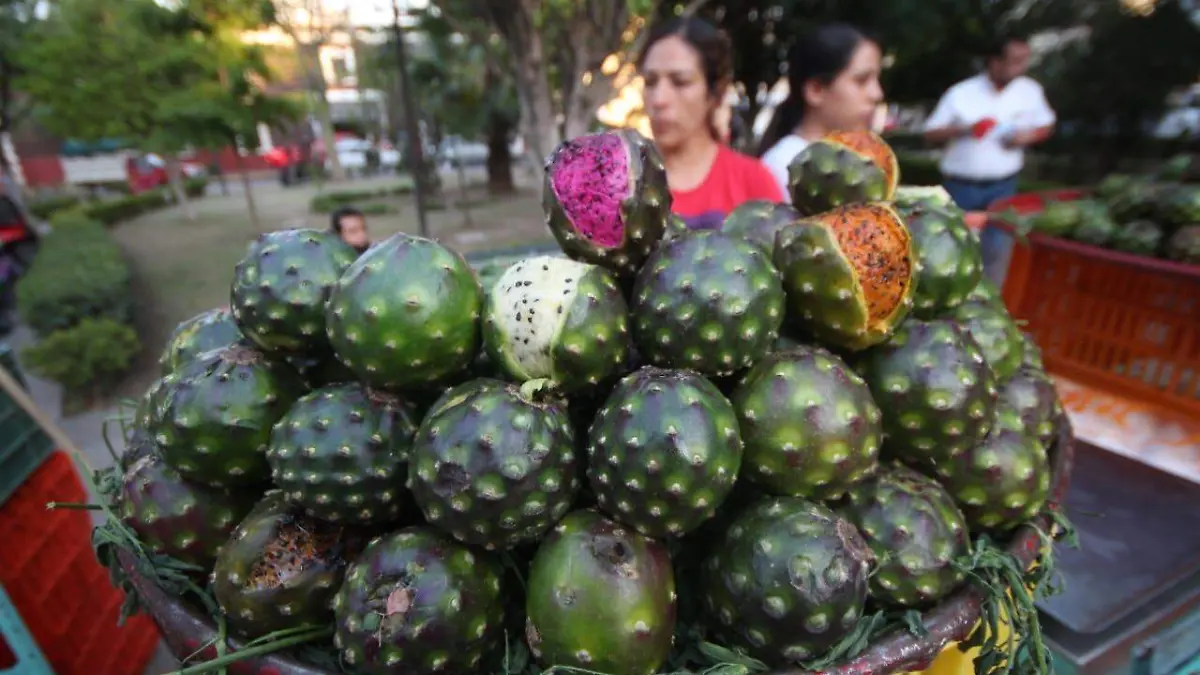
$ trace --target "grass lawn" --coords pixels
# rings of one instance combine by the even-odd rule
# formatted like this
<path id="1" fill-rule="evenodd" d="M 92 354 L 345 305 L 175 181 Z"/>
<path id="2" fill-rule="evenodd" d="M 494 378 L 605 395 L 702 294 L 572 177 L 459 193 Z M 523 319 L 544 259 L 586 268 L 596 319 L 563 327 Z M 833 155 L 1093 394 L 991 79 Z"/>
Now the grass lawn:
<path id="1" fill-rule="evenodd" d="M 237 186 L 231 183 L 232 194 L 223 197 L 217 191 L 196 202 L 197 220 L 189 221 L 180 208 L 170 208 L 116 226 L 114 236 L 127 252 L 135 271 L 135 293 L 138 327 L 144 349 L 132 372 L 115 393 L 117 397 L 140 396 L 158 374 L 157 359 L 172 329 L 182 320 L 206 310 L 227 305 L 234 266 L 244 254 L 248 243 L 260 232 L 291 227 L 328 227 L 328 215 L 309 213 L 309 202 L 319 191 L 313 184 L 284 188 L 275 181 L 255 183 L 253 190 L 262 224 L 256 229 L 250 222 L 245 200 Z M 445 209 L 427 214 L 430 235 L 462 253 L 554 242 L 543 221 L 540 203 L 540 182 L 518 175 L 519 189 L 516 195 L 493 199 L 480 187 L 471 188 L 467 197 L 473 204 L 469 224 L 453 202 L 461 195 L 454 175 L 443 176 Z M 370 201 L 389 203 L 399 212 L 368 217 L 368 225 L 375 241 L 400 231 L 416 234 L 418 229 L 414 200 L 411 195 Z M 355 189 L 399 183 L 403 179 L 393 176 L 325 184 L 324 190 Z"/>

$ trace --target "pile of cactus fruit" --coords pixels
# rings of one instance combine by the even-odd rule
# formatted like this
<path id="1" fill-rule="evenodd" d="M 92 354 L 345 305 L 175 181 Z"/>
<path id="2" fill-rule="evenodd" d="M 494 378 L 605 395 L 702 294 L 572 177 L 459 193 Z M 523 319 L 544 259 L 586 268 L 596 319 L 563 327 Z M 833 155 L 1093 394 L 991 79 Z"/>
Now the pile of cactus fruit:
<path id="1" fill-rule="evenodd" d="M 115 526 L 130 531 L 148 560 L 174 560 L 213 601 L 214 617 L 231 638 L 263 648 L 273 637 L 313 628 L 312 650 L 330 654 L 340 672 L 374 675 L 582 673 L 617 675 L 718 672 L 829 668 L 879 618 L 928 611 L 973 581 L 970 559 L 989 541 L 998 552 L 1019 527 L 1050 512 L 1051 451 L 1064 421 L 1055 389 L 1032 345 L 983 279 L 978 238 L 941 190 L 901 185 L 893 150 L 875 133 L 838 134 L 810 145 L 790 166 L 791 204 L 745 203 L 717 230 L 691 231 L 674 221 L 662 158 L 648 140 L 625 129 L 568 140 L 546 159 L 543 208 L 562 253 L 528 256 L 482 275 L 459 253 L 434 240 L 398 233 L 358 254 L 333 234 L 307 229 L 268 232 L 251 244 L 233 274 L 229 303 L 181 323 L 163 352 L 161 377 L 137 404 L 110 497 Z M 237 653 L 211 661 L 215 673 Z"/>
<path id="2" fill-rule="evenodd" d="M 1200 161 L 1182 155 L 1152 174 L 1109 174 L 1081 199 L 1049 202 L 1039 213 L 1024 215 L 1010 213 L 1004 215 L 1020 229 L 1138 256 L 1156 258 L 1189 265 L 1200 265 Z M 1187 172 L 1194 165 L 1195 175 Z"/>

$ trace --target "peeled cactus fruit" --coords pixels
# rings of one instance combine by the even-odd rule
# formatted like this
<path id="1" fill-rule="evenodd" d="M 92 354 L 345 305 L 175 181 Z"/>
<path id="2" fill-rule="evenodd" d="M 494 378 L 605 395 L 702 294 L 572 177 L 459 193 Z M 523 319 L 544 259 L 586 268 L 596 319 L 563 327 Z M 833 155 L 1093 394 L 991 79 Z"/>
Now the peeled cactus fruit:
<path id="1" fill-rule="evenodd" d="M 487 380 L 479 383 L 468 383 L 448 392 L 425 416 L 416 436 L 410 458 L 409 487 L 429 523 L 451 533 L 458 540 L 491 550 L 508 548 L 537 539 L 567 512 L 579 485 L 574 432 L 564 405 L 537 388 L 539 381 L 530 381 L 521 387 Z"/>
<path id="2" fill-rule="evenodd" d="M 705 563 L 703 571 L 703 594 L 708 626 L 729 645 L 743 648 L 753 657 L 775 668 L 788 667 L 821 655 L 852 630 L 863 615 L 868 594 L 868 579 L 875 562 L 867 543 L 853 525 L 824 506 L 800 498 L 778 497 L 761 500 L 736 517 Z"/>
<path id="3" fill-rule="evenodd" d="M 285 366 L 267 360 L 261 352 L 246 346 L 236 345 L 203 354 L 179 372 L 165 378 L 158 405 L 150 413 L 151 419 L 147 429 L 154 437 L 164 460 L 186 479 L 213 486 L 232 488 L 266 483 L 270 476 L 266 453 L 272 427 L 306 390 L 298 375 Z"/>
<path id="4" fill-rule="evenodd" d="M 230 539 L 221 548 L 213 573 L 214 596 L 232 629 L 245 637 L 260 637 L 273 632 L 307 624 L 318 625 L 329 623 L 333 618 L 332 601 L 342 583 L 348 560 L 361 549 L 362 540 L 346 529 L 298 514 L 279 491 L 272 491 L 238 525 Z"/>
<path id="5" fill-rule="evenodd" d="M 592 424 L 589 436 L 587 476 L 602 509 L 640 532 L 653 537 L 679 536 L 691 531 L 713 515 L 733 487 L 741 465 L 742 445 L 734 409 L 713 384 L 698 374 L 686 371 L 673 371 L 647 366 L 624 378 L 609 395 Z"/>
<path id="6" fill-rule="evenodd" d="M 914 294 L 914 313 L 918 316 L 929 317 L 962 304 L 983 276 L 982 250 L 963 220 L 962 212 L 923 204 L 903 210 L 920 264 Z"/>
<path id="7" fill-rule="evenodd" d="M 410 527 L 371 541 L 346 572 L 345 581 L 332 602 L 337 625 L 334 642 L 346 664 L 365 675 L 433 675 L 439 673 L 483 673 L 482 660 L 501 644 L 504 634 L 504 611 L 500 564 L 430 527 Z"/>
<path id="8" fill-rule="evenodd" d="M 344 384 L 317 390 L 299 398 L 273 428 L 266 456 L 276 485 L 284 491 L 289 500 L 311 515 L 330 522 L 345 523 L 375 523 L 393 521 L 401 516 L 409 453 L 415 428 L 410 408 L 394 395 L 353 384 Z"/>
<path id="9" fill-rule="evenodd" d="M 819 347 L 800 346 L 775 353 L 748 371 L 730 397 L 739 417 L 745 446 L 744 475 L 771 494 L 826 499 L 840 498 L 848 488 L 875 472 L 882 441 L 881 413 L 864 381 L 835 355 Z"/>
<path id="10" fill-rule="evenodd" d="M 985 360 L 993 372 L 997 386 L 1001 385 L 1011 377 L 1023 363 L 1025 339 L 1020 330 L 1004 308 L 1000 306 L 970 302 L 962 305 L 952 311 L 952 315 L 969 333 L 982 350 Z"/>
<path id="11" fill-rule="evenodd" d="M 1051 473 L 1046 451 L 1036 437 L 1027 431 L 1018 411 L 1005 404 L 1000 404 L 990 434 L 980 443 L 951 461 L 936 467 L 939 479 L 959 504 L 973 531 L 993 531 L 1004 533 L 1024 523 L 1041 512 L 1049 496 Z"/>
<path id="12" fill-rule="evenodd" d="M 635 343 L 641 356 L 654 365 L 667 368 L 686 368 L 708 375 L 729 375 L 747 367 L 766 355 L 775 341 L 783 321 L 785 298 L 778 273 L 765 252 L 751 242 L 720 232 L 699 230 L 658 246 L 636 277 L 631 308 Z"/>
<path id="13" fill-rule="evenodd" d="M 194 316 L 179 324 L 172 333 L 159 361 L 162 374 L 166 375 L 177 370 L 200 354 L 215 349 L 228 346 L 244 338 L 230 312 L 225 309 L 213 309 Z"/>
<path id="14" fill-rule="evenodd" d="M 901 216 L 887 204 L 875 203 L 844 207 L 803 220 L 780 231 L 773 259 L 782 274 L 790 313 L 805 329 L 824 342 L 838 349 L 858 351 L 884 341 L 911 310 L 919 269 L 911 236 Z"/>
<path id="15" fill-rule="evenodd" d="M 225 544 L 234 529 L 255 503 L 256 495 L 251 491 L 227 491 L 189 483 L 157 456 L 147 455 L 134 461 L 124 473 L 119 509 L 123 522 L 136 532 L 141 542 L 154 553 L 170 556 L 183 562 L 206 568 L 212 565 L 221 546 Z"/>
<path id="16" fill-rule="evenodd" d="M 800 214 L 788 204 L 771 202 L 766 200 L 752 200 L 743 203 L 732 211 L 726 218 L 720 230 L 727 234 L 743 237 L 761 247 L 768 256 L 772 255 L 778 230 L 800 218 Z"/>
<path id="17" fill-rule="evenodd" d="M 549 227 L 565 253 L 574 259 L 606 267 L 622 275 L 632 275 L 663 237 L 671 202 L 662 156 L 651 142 L 632 129 L 621 129 L 582 136 L 563 142 L 546 160 L 543 205 Z"/>
<path id="18" fill-rule="evenodd" d="M 869 582 L 872 599 L 887 605 L 909 608 L 923 608 L 933 605 L 958 587 L 965 575 L 955 564 L 969 551 L 969 531 L 964 516 L 949 494 L 936 481 L 902 465 L 896 464 L 882 468 L 878 474 L 852 489 L 845 504 L 838 511 L 855 525 L 863 535 L 880 564 Z"/>
<path id="19" fill-rule="evenodd" d="M 835 132 L 809 145 L 792 160 L 789 166 L 789 190 L 794 208 L 802 215 L 814 215 L 847 205 L 869 202 L 891 201 L 896 193 L 900 176 L 899 164 L 893 150 L 879 135 L 869 131 Z"/>
<path id="20" fill-rule="evenodd" d="M 343 272 L 356 259 L 357 253 L 334 232 L 311 229 L 291 229 L 264 233 L 249 246 L 245 256 L 237 265 L 231 291 L 231 312 L 242 333 L 259 348 L 270 354 L 323 354 L 329 351 L 326 330 L 325 306 L 333 287 Z"/>
<path id="21" fill-rule="evenodd" d="M 511 377 L 519 381 L 548 378 L 565 390 L 574 390 L 597 385 L 618 373 L 628 359 L 631 339 L 627 322 L 628 307 L 612 273 L 601 267 L 564 258 L 541 256 L 516 262 L 502 274 L 488 294 L 484 315 L 484 342 L 489 356 Z"/>
<path id="22" fill-rule="evenodd" d="M 887 437 L 885 452 L 923 469 L 962 455 L 981 442 L 991 428 L 998 397 L 995 380 L 979 346 L 965 329 L 949 320 L 922 321 L 910 318 L 889 341 L 866 352 L 856 364 L 880 408 Z"/>
<path id="23" fill-rule="evenodd" d="M 384 389 L 426 386 L 467 368 L 475 359 L 481 343 L 480 318 L 484 295 L 473 272 L 461 255 L 430 239 L 398 233 L 369 249 L 347 268 L 334 289 L 327 306 L 328 334 L 338 359 L 353 371 L 364 384 Z"/>
<path id="24" fill-rule="evenodd" d="M 584 669 L 588 672 L 652 675 L 664 665 L 673 644 L 676 615 L 676 591 L 671 559 L 665 545 L 612 521 L 589 509 L 569 513 L 548 535 L 536 552 L 528 576 L 526 640 L 535 659 L 545 666 Z"/>

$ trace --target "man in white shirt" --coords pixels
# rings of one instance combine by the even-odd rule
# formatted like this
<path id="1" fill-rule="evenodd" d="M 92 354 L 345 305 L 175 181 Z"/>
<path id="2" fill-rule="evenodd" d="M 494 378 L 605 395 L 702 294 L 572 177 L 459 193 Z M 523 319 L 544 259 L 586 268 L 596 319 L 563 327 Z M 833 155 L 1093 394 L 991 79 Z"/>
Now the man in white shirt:
<path id="1" fill-rule="evenodd" d="M 1029 66 L 1031 51 L 1025 39 L 1009 37 L 998 41 L 985 54 L 985 70 L 979 74 L 955 84 L 943 96 L 925 124 L 925 138 L 931 143 L 946 146 L 940 165 L 944 187 L 960 207 L 968 211 L 983 211 L 995 200 L 1015 194 L 1019 175 L 1024 163 L 1024 149 L 1047 139 L 1053 132 L 1057 116 L 1047 102 L 1042 86 L 1024 74 Z M 1012 245 L 1011 237 L 988 226 L 982 236 L 985 267 L 993 280 L 1002 283 Z"/>

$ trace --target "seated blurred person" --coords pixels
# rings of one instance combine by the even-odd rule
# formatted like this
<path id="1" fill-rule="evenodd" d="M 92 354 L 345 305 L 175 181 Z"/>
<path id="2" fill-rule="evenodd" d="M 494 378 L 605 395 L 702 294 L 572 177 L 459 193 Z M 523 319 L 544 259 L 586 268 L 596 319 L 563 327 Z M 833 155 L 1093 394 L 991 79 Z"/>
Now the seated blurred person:
<path id="1" fill-rule="evenodd" d="M 357 209 L 348 206 L 339 208 L 332 213 L 331 220 L 331 230 L 340 236 L 343 240 L 357 251 L 360 255 L 370 247 L 371 243 L 364 214 Z"/>

